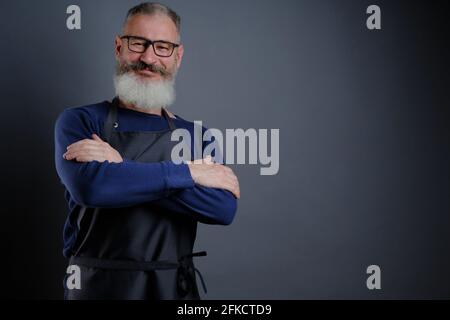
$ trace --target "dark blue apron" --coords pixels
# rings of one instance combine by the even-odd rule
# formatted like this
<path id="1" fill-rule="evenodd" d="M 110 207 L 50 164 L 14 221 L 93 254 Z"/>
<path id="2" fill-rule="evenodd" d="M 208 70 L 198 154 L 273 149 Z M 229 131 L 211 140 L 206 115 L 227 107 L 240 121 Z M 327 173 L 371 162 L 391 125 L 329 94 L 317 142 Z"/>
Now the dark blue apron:
<path id="1" fill-rule="evenodd" d="M 79 232 L 74 250 L 75 254 L 70 259 L 69 265 L 77 265 L 80 269 L 80 288 L 69 289 L 65 286 L 65 298 L 70 300 L 75 299 L 131 299 L 135 300 L 200 299 L 196 281 L 196 273 L 198 274 L 206 293 L 202 277 L 193 264 L 192 257 L 206 255 L 206 252 L 192 253 L 196 236 L 197 222 L 187 216 L 165 211 L 149 202 L 130 207 L 107 209 L 82 207 L 78 217 Z M 164 108 L 161 115 L 168 121 L 169 130 L 154 132 L 121 132 L 116 130 L 120 125 L 117 119 L 119 101 L 116 97 L 111 106 L 103 130 L 102 139 L 107 142 L 120 153 L 123 158 L 147 163 L 171 160 L 171 153 L 175 142 L 171 142 L 171 133 L 177 128 Z"/>

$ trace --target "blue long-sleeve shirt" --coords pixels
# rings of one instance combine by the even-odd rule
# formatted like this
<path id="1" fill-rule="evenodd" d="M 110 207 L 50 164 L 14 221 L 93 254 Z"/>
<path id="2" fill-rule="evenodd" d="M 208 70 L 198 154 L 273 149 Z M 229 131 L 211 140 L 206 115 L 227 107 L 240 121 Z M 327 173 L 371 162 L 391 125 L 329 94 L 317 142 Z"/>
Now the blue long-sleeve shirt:
<path id="1" fill-rule="evenodd" d="M 56 169 L 61 182 L 65 188 L 65 196 L 69 207 L 69 211 L 64 230 L 64 254 L 68 255 L 78 233 L 78 228 L 76 224 L 79 207 L 106 208 L 127 207 L 143 203 L 150 202 L 171 212 L 188 215 L 200 222 L 211 224 L 229 225 L 233 221 L 237 207 L 237 202 L 234 196 L 229 192 L 221 189 L 207 188 L 195 184 L 190 174 L 189 167 L 185 164 L 177 165 L 170 161 L 166 161 L 155 163 L 145 163 L 126 159 L 121 163 L 99 162 L 95 161 L 83 163 L 64 159 L 63 155 L 66 151 L 67 146 L 84 139 L 92 139 L 93 132 L 100 136 L 110 107 L 109 101 L 92 105 L 67 109 L 58 117 L 55 127 L 55 159 Z M 168 128 L 167 121 L 162 117 L 139 112 L 130 109 L 118 108 L 118 118 L 121 131 L 160 131 Z M 176 126 L 190 131 L 193 138 L 194 124 L 177 116 L 174 120 Z"/>

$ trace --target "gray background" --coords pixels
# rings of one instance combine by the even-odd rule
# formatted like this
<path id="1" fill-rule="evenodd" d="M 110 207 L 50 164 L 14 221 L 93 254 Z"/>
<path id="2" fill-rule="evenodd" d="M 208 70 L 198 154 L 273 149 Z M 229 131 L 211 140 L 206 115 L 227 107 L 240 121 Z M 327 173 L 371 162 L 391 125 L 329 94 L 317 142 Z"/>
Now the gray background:
<path id="1" fill-rule="evenodd" d="M 450 246 L 449 101 L 448 2 L 378 1 L 179 1 L 165 1 L 181 15 L 186 56 L 178 79 L 178 100 L 174 108 L 176 113 L 191 120 L 203 120 L 207 126 L 217 128 L 280 128 L 280 173 L 276 176 L 259 176 L 259 166 L 233 166 L 240 179 L 242 194 L 236 219 L 230 227 L 200 226 L 196 248 L 209 251 L 208 257 L 196 261 L 210 289 L 206 299 L 241 299 L 450 298 Z M 54 167 L 53 127 L 57 116 L 64 108 L 93 103 L 112 98 L 113 37 L 118 33 L 126 11 L 137 1 L 1 1 L 2 27 L 0 77 L 2 92 L 2 142 L 1 295 L 5 298 L 60 299 L 66 263 L 62 256 L 62 228 L 68 210 Z M 366 27 L 366 8 L 374 2 L 382 8 L 382 31 L 369 31 Z M 366 267 L 372 264 L 380 265 L 382 270 L 382 291 L 369 291 L 366 287 Z M 82 31 L 66 30 L 66 7 L 77 3 L 82 9 Z"/>

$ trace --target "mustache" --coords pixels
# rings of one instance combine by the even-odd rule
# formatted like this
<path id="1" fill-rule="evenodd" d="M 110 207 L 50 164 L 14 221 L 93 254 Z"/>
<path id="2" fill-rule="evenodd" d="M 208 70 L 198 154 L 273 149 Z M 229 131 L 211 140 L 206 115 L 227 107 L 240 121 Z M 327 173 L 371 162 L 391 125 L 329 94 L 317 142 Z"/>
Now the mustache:
<path id="1" fill-rule="evenodd" d="M 132 71 L 137 71 L 148 70 L 157 73 L 159 73 L 161 76 L 166 77 L 171 75 L 171 73 L 167 71 L 164 67 L 153 64 L 148 64 L 142 61 L 140 61 L 133 63 L 125 64 L 121 66 L 120 70 L 122 74 L 125 73 Z"/>

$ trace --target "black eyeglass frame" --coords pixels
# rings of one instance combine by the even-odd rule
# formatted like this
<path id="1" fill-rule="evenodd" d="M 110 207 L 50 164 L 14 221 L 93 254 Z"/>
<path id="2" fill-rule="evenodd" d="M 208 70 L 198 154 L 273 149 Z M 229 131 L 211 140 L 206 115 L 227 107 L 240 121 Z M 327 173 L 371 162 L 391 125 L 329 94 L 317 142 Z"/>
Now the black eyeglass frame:
<path id="1" fill-rule="evenodd" d="M 173 43 L 168 41 L 160 40 L 155 40 L 155 41 L 147 39 L 142 37 L 136 36 L 131 36 L 128 35 L 120 37 L 121 40 L 126 39 L 128 44 L 128 48 L 131 52 L 138 53 L 142 53 L 146 52 L 149 46 L 152 46 L 155 54 L 156 55 L 160 57 L 171 57 L 173 54 L 176 48 L 180 46 L 180 44 Z M 157 53 L 155 48 L 155 43 L 159 43 L 168 44 L 172 45 L 172 50 L 169 55 L 162 55 Z M 140 40 L 145 41 L 144 46 L 144 51 L 141 52 L 139 51 L 132 50 L 130 47 L 130 39 L 136 39 Z"/>

